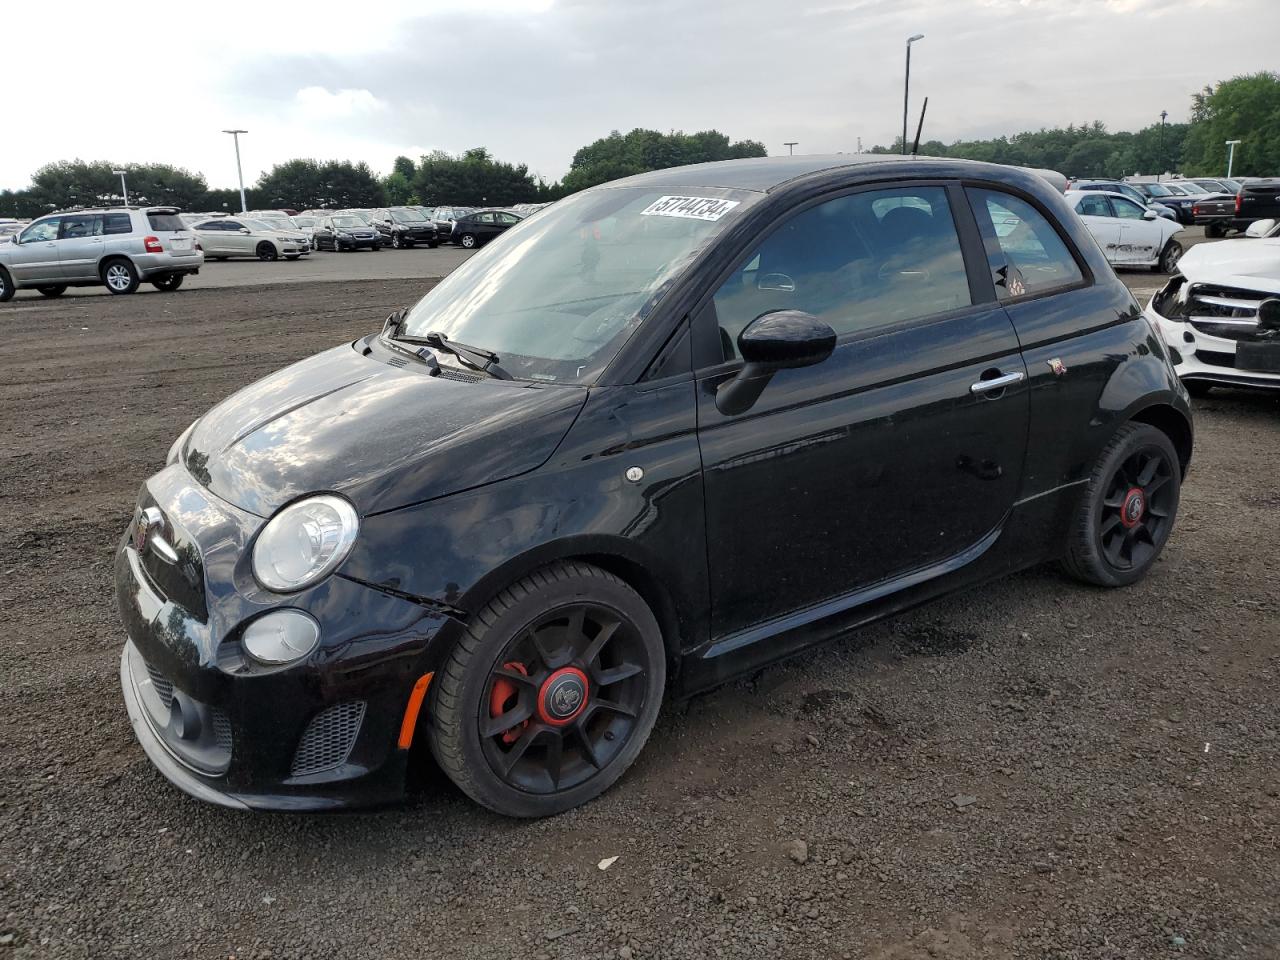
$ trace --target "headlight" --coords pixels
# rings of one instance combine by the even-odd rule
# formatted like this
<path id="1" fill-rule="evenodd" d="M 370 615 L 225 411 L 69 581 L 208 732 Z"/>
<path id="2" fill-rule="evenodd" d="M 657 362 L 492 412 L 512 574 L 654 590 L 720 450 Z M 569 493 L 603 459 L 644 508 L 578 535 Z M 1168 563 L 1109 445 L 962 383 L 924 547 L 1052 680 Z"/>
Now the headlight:
<path id="1" fill-rule="evenodd" d="M 184 430 L 174 442 L 168 452 L 166 459 L 166 466 L 171 465 L 177 462 L 181 454 L 186 442 L 199 420 L 199 417 Z"/>
<path id="2" fill-rule="evenodd" d="M 295 592 L 314 584 L 333 571 L 346 557 L 358 534 L 358 516 L 349 502 L 337 496 L 325 494 L 295 502 L 279 511 L 265 526 L 255 542 L 252 557 L 252 567 L 255 578 L 265 588 L 278 593 Z"/>
<path id="3" fill-rule="evenodd" d="M 252 621 L 244 631 L 241 641 L 246 652 L 255 659 L 265 664 L 281 664 L 293 662 L 310 654 L 318 644 L 320 631 L 318 623 L 304 612 L 292 609 L 284 609 L 271 612 Z"/>

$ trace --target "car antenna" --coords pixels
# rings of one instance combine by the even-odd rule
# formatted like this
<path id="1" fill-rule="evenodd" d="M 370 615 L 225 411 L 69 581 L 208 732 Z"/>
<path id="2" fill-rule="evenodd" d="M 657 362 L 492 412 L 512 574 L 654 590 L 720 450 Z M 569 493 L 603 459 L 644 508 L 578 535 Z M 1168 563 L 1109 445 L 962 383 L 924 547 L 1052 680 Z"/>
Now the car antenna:
<path id="1" fill-rule="evenodd" d="M 921 135 L 925 114 L 927 110 L 928 98 L 926 95 L 923 102 L 922 109 L 914 141 L 912 147 L 911 154 L 914 158 L 917 154 Z"/>

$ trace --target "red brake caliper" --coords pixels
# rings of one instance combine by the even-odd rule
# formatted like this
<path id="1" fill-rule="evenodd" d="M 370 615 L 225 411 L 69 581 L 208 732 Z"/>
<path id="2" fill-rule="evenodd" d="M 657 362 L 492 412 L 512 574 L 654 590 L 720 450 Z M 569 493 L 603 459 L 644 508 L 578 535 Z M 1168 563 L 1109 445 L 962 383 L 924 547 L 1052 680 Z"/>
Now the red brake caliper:
<path id="1" fill-rule="evenodd" d="M 518 696 L 517 683 L 504 677 L 498 677 L 493 683 L 491 696 L 490 709 L 491 717 L 499 717 L 513 706 Z M 500 734 L 503 744 L 510 745 L 517 740 L 530 721 L 527 719 Z M 503 665 L 504 669 L 510 670 L 528 676 L 528 669 L 520 662 L 508 662 Z"/>

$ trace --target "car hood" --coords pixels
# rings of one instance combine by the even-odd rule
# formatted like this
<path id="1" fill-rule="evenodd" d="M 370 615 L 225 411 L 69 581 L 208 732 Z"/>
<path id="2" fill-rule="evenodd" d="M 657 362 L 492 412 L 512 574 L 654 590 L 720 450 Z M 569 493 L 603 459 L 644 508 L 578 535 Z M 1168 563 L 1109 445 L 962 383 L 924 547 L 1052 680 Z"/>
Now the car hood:
<path id="1" fill-rule="evenodd" d="M 282 505 L 307 493 L 333 491 L 351 498 L 361 516 L 384 511 L 501 480 L 536 468 L 548 459 L 586 402 L 586 388 L 484 378 L 474 382 L 427 374 L 427 368 L 411 358 L 405 367 L 391 365 L 402 358 L 380 346 L 373 349 L 394 359 L 389 364 L 370 354 L 363 340 L 318 354 L 258 381 L 214 407 L 195 424 L 181 454 L 189 471 L 218 497 L 259 516 L 269 516 Z"/>
<path id="2" fill-rule="evenodd" d="M 1178 270 L 1190 281 L 1196 283 L 1216 283 L 1269 292 L 1280 293 L 1280 237 L 1225 240 L 1213 243 L 1198 244 L 1186 252 L 1178 262 Z"/>

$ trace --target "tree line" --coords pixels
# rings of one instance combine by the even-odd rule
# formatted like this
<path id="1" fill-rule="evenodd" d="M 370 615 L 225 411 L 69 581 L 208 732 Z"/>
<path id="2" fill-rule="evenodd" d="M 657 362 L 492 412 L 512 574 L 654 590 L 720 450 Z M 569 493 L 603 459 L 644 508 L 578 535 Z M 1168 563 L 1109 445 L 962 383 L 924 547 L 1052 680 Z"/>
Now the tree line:
<path id="1" fill-rule="evenodd" d="M 764 144 L 751 140 L 734 141 L 715 129 L 688 134 L 636 128 L 625 134 L 615 131 L 577 150 L 565 178 L 551 183 L 531 173 L 526 165 L 496 160 L 488 149 L 479 146 L 455 155 L 439 150 L 419 158 L 397 157 L 389 174 L 379 178 L 364 162 L 293 159 L 267 170 L 245 193 L 249 208 L 333 208 L 412 204 L 504 205 L 550 201 L 597 184 L 645 171 L 686 164 L 767 155 Z M 1280 73 L 1264 72 L 1225 80 L 1194 95 L 1189 123 L 1152 124 L 1136 132 L 1111 132 L 1099 121 L 982 140 L 921 143 L 919 153 L 1053 169 L 1072 177 L 1121 177 L 1137 173 L 1178 172 L 1188 175 L 1222 175 L 1226 168 L 1226 140 L 1238 139 L 1233 172 L 1243 176 L 1280 175 Z M 0 191 L 0 216 L 32 217 L 63 207 L 116 205 L 123 201 L 117 169 L 125 169 L 130 201 L 201 211 L 239 211 L 239 190 L 209 187 L 203 175 L 166 164 L 127 164 L 120 168 L 108 162 L 75 160 L 50 163 L 36 171 L 27 190 Z M 871 153 L 900 153 L 901 139 L 871 149 Z"/>

